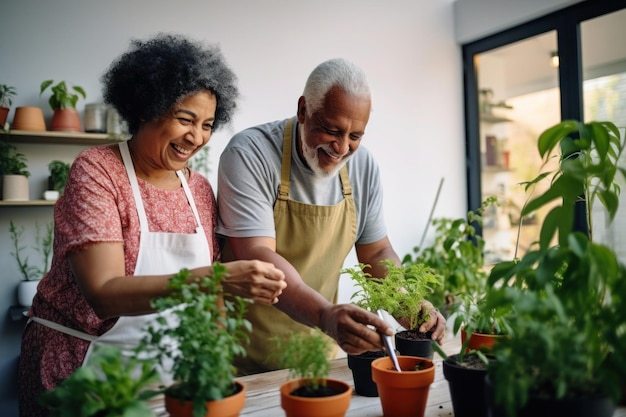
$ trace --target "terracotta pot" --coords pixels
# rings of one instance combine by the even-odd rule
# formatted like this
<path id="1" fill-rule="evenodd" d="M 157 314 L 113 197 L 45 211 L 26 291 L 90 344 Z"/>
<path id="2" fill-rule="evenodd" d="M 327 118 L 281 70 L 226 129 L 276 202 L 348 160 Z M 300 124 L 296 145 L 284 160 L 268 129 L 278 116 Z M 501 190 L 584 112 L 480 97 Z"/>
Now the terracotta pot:
<path id="1" fill-rule="evenodd" d="M 433 332 L 429 332 L 425 338 L 418 338 L 420 332 L 413 330 L 404 330 L 406 331 L 397 332 L 394 337 L 395 339 L 395 345 L 397 350 L 401 355 L 408 356 L 413 356 L 425 358 L 432 360 L 434 355 L 434 349 L 432 346 L 433 341 L 430 338 Z"/>
<path id="2" fill-rule="evenodd" d="M 29 201 L 29 186 L 28 177 L 21 175 L 3 175 L 2 182 L 2 199 L 6 201 Z"/>
<path id="3" fill-rule="evenodd" d="M 11 129 L 15 130 L 38 131 L 46 131 L 45 119 L 41 108 L 32 106 L 16 107 L 13 120 L 11 125 Z"/>
<path id="4" fill-rule="evenodd" d="M 491 353 L 493 347 L 499 338 L 505 337 L 501 335 L 497 335 L 478 333 L 472 333 L 465 352 L 472 350 L 480 350 L 487 353 Z M 465 343 L 467 336 L 465 329 L 461 329 L 461 340 L 462 344 Z"/>
<path id="5" fill-rule="evenodd" d="M 377 397 L 378 395 L 377 387 L 372 377 L 371 363 L 376 359 L 386 356 L 385 352 L 382 349 L 381 351 L 369 352 L 365 352 L 364 354 L 356 355 L 347 354 L 347 359 L 348 365 L 352 372 L 355 391 L 358 395 L 370 397 Z"/>
<path id="6" fill-rule="evenodd" d="M 451 400 L 455 417 L 487 417 L 487 405 L 485 389 L 485 379 L 487 375 L 487 367 L 479 368 L 472 368 L 461 366 L 457 363 L 457 359 L 458 355 L 450 355 L 447 359 L 443 361 L 443 373 L 445 378 L 448 382 Z"/>
<path id="7" fill-rule="evenodd" d="M 54 111 L 53 116 L 51 122 L 51 131 L 65 131 L 82 132 L 81 122 L 80 117 L 76 109 L 70 108 L 66 108 L 64 109 L 58 109 Z"/>
<path id="8" fill-rule="evenodd" d="M 334 379 L 327 379 L 327 386 L 335 389 L 340 392 L 339 394 L 325 397 L 304 397 L 292 395 L 293 391 L 308 383 L 309 380 L 300 378 L 289 381 L 280 386 L 281 405 L 285 412 L 287 417 L 344 417 L 349 407 L 352 394 L 351 386 L 342 381 Z"/>
<path id="9" fill-rule="evenodd" d="M 238 382 L 235 382 L 239 390 L 238 392 L 221 400 L 207 402 L 207 412 L 204 417 L 211 417 L 215 416 L 226 417 L 238 417 L 245 404 L 245 399 L 246 391 L 245 386 Z M 171 417 L 193 417 L 192 402 L 188 401 L 184 401 L 165 395 L 165 408 Z"/>
<path id="10" fill-rule="evenodd" d="M 389 357 L 380 358 L 372 362 L 372 378 L 376 382 L 384 417 L 423 417 L 424 415 L 430 387 L 435 378 L 435 367 L 432 361 L 428 359 L 401 355 L 398 359 L 402 372 L 396 371 Z M 425 369 L 415 370 L 417 364 L 424 364 Z"/>
<path id="11" fill-rule="evenodd" d="M 7 107 L 0 107 L 0 129 L 3 129 L 5 124 L 7 120 L 8 114 L 10 109 Z"/>

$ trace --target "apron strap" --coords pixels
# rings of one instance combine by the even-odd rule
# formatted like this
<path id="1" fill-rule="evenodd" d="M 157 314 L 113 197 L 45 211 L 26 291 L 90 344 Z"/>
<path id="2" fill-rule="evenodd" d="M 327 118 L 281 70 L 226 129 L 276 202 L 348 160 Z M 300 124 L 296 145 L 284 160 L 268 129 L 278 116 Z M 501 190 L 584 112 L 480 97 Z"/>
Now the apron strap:
<path id="1" fill-rule="evenodd" d="M 40 324 L 58 331 L 71 336 L 90 342 L 92 342 L 98 338 L 98 336 L 85 333 L 59 324 L 49 320 L 44 319 L 37 317 L 31 317 L 27 322 L 33 321 Z"/>

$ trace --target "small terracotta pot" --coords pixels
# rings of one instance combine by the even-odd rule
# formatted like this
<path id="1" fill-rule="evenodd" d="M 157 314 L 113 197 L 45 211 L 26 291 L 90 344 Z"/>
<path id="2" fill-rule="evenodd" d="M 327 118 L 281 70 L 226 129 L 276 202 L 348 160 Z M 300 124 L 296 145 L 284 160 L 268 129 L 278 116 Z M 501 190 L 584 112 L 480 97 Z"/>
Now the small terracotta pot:
<path id="1" fill-rule="evenodd" d="M 499 335 L 488 334 L 478 333 L 472 333 L 465 352 L 469 352 L 471 350 L 480 350 L 487 353 L 491 353 L 495 344 L 498 340 L 505 336 Z M 467 338 L 466 330 L 461 329 L 461 339 L 462 345 Z"/>
<path id="2" fill-rule="evenodd" d="M 352 394 L 352 389 L 350 385 L 340 380 L 332 379 L 327 379 L 327 386 L 341 392 L 336 395 L 324 397 L 303 397 L 290 394 L 297 389 L 308 383 L 308 379 L 301 378 L 288 381 L 280 386 L 281 405 L 284 410 L 287 417 L 344 417 L 349 407 Z"/>
<path id="3" fill-rule="evenodd" d="M 229 417 L 238 417 L 245 404 L 245 399 L 246 391 L 245 386 L 238 382 L 234 382 L 239 388 L 238 392 L 221 400 L 207 402 L 207 412 L 204 417 L 214 416 Z M 179 399 L 165 395 L 165 408 L 171 417 L 193 417 L 193 411 L 192 402 L 188 401 L 182 401 Z"/>
<path id="4" fill-rule="evenodd" d="M 402 372 L 396 371 L 389 357 L 380 358 L 372 362 L 372 378 L 376 382 L 384 416 L 389 417 L 423 417 L 424 415 L 430 387 L 435 378 L 435 367 L 432 361 L 428 359 L 401 355 L 397 357 Z M 425 369 L 415 370 L 418 364 L 423 364 Z"/>
<path id="5" fill-rule="evenodd" d="M 15 112 L 11 126 L 11 129 L 15 130 L 38 131 L 46 131 L 45 119 L 41 108 L 32 106 L 24 106 L 15 108 Z"/>
<path id="6" fill-rule="evenodd" d="M 54 111 L 53 116 L 51 122 L 51 131 L 61 131 L 82 132 L 81 122 L 80 117 L 76 109 L 70 108 L 66 108 L 64 109 L 58 109 Z"/>

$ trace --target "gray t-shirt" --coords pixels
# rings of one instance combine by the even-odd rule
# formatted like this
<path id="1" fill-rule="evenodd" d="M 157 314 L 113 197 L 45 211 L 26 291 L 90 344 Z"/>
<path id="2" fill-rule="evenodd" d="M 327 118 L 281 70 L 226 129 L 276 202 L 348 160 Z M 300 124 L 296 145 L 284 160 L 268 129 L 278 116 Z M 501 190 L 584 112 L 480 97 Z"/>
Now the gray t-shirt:
<path id="1" fill-rule="evenodd" d="M 257 125 L 234 135 L 220 156 L 217 191 L 219 220 L 216 232 L 221 235 L 232 237 L 275 237 L 273 210 L 277 197 L 281 174 L 283 134 L 288 119 Z M 373 243 L 387 236 L 382 207 L 383 195 L 379 175 L 379 168 L 371 153 L 361 144 L 347 164 L 357 215 L 357 244 Z M 314 205 L 334 205 L 342 201 L 341 184 L 338 174 L 331 177 L 318 177 L 301 160 L 297 154 L 295 141 L 297 124 L 295 122 L 292 134 L 292 162 L 290 176 L 290 199 Z"/>

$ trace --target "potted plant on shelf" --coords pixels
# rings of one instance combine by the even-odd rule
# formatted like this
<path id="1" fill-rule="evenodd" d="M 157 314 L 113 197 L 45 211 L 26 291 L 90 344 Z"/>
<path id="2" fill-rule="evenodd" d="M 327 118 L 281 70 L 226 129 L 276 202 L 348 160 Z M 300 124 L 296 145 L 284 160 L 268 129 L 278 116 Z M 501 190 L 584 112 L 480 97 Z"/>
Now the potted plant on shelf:
<path id="1" fill-rule="evenodd" d="M 401 372 L 396 371 L 390 357 L 379 358 L 372 362 L 372 376 L 377 386 L 384 416 L 405 417 L 423 417 L 424 415 L 430 387 L 434 380 L 435 374 L 435 367 L 432 360 L 420 357 L 399 355 L 397 358 L 400 366 Z"/>
<path id="2" fill-rule="evenodd" d="M 52 93 L 48 102 L 53 112 L 53 116 L 51 122 L 51 131 L 68 131 L 81 132 L 82 130 L 80 119 L 76 106 L 81 95 L 84 100 L 86 96 L 85 90 L 79 86 L 68 87 L 68 85 L 65 81 L 61 81 L 53 86 L 54 81 L 50 79 L 42 82 L 40 86 L 40 96 L 49 86 Z"/>
<path id="3" fill-rule="evenodd" d="M 47 200 L 56 200 L 64 191 L 68 177 L 71 164 L 58 160 L 54 160 L 48 164 L 50 176 L 48 178 L 48 190 L 44 194 L 44 198 Z"/>
<path id="4" fill-rule="evenodd" d="M 171 365 L 174 383 L 165 389 L 165 407 L 171 416 L 186 417 L 201 417 L 205 415 L 231 417 L 238 416 L 245 402 L 245 387 L 235 380 L 235 370 L 232 364 L 235 355 L 244 355 L 250 324 L 244 317 L 249 300 L 240 297 L 224 296 L 220 285 L 227 269 L 219 263 L 213 263 L 212 276 L 192 277 L 190 270 L 184 269 L 171 278 L 167 288 L 172 292 L 167 296 L 153 300 L 153 306 L 160 312 L 172 310 L 179 323 L 167 323 L 163 316 L 147 327 L 147 334 L 143 340 L 140 349 L 152 353 L 157 361 L 167 368 Z"/>
<path id="5" fill-rule="evenodd" d="M 509 317 L 512 332 L 496 344 L 493 352 L 497 359 L 489 365 L 490 404 L 498 405 L 507 416 L 529 416 L 534 414 L 601 417 L 613 415 L 613 401 L 618 400 L 626 372 L 626 359 L 623 354 L 626 343 L 626 317 L 623 306 L 625 295 L 626 269 L 611 248 L 593 241 L 590 210 L 596 202 L 602 203 L 611 220 L 617 212 L 619 187 L 615 181 L 626 173 L 618 164 L 624 148 L 624 140 L 616 126 L 609 122 L 583 123 L 568 119 L 548 129 L 539 136 L 538 151 L 545 162 L 559 149 L 560 165 L 556 171 L 541 173 L 530 184 L 550 178 L 550 187 L 522 208 L 522 215 L 527 215 L 550 203 L 557 202 L 542 222 L 538 244 L 520 259 L 496 264 L 491 271 L 486 302 L 489 307 L 498 308 L 505 305 L 515 305 L 515 315 Z M 573 230 L 575 204 L 585 204 L 589 234 Z M 550 244 L 555 235 L 558 244 Z"/>
<path id="6" fill-rule="evenodd" d="M 6 127 L 7 120 L 13 97 L 17 94 L 15 87 L 4 84 L 0 84 L 0 130 L 8 130 Z"/>
<path id="7" fill-rule="evenodd" d="M 355 285 L 355 290 L 351 297 L 351 302 L 358 306 L 375 314 L 380 310 L 389 311 L 394 310 L 397 302 L 397 288 L 391 280 L 373 278 L 370 273 L 365 271 L 370 267 L 364 264 L 360 264 L 352 268 L 345 268 L 341 270 L 342 274 L 349 274 Z M 347 354 L 347 361 L 353 375 L 355 389 L 356 393 L 360 395 L 373 397 L 378 396 L 377 387 L 372 379 L 371 368 L 371 362 L 376 359 L 386 355 L 385 350 L 381 349 L 377 351 L 365 352 L 359 355 Z"/>
<path id="8" fill-rule="evenodd" d="M 29 263 L 29 257 L 23 254 L 25 247 L 20 245 L 23 240 L 24 226 L 17 227 L 10 219 L 9 226 L 9 232 L 13 245 L 13 252 L 10 253 L 15 259 L 22 276 L 17 292 L 19 304 L 24 307 L 30 307 L 33 299 L 36 293 L 39 282 L 45 273 L 48 271 L 53 242 L 53 224 L 48 222 L 43 233 L 40 225 L 36 223 L 36 235 L 35 239 L 36 243 L 35 249 L 42 258 L 42 267 L 40 268 Z"/>
<path id="9" fill-rule="evenodd" d="M 336 417 L 343 417 L 349 408 L 352 391 L 351 386 L 340 380 L 328 378 L 330 365 L 328 358 L 330 347 L 328 340 L 319 329 L 312 329 L 311 334 L 301 333 L 294 333 L 287 339 L 274 338 L 276 356 L 283 368 L 289 369 L 290 380 L 280 386 L 281 405 L 285 412 L 287 417 L 315 417 L 319 416 Z"/>
<path id="10" fill-rule="evenodd" d="M 151 417 L 155 415 L 146 402 L 160 392 L 149 389 L 159 379 L 152 361 L 123 357 L 120 349 L 112 346 L 100 346 L 95 349 L 93 354 L 86 365 L 80 367 L 69 377 L 60 382 L 53 390 L 42 393 L 38 399 L 39 403 L 48 408 L 50 417 L 120 417 L 124 416 L 141 417 Z"/>
<path id="11" fill-rule="evenodd" d="M 2 199 L 8 201 L 27 201 L 29 197 L 28 177 L 30 176 L 25 155 L 18 151 L 14 145 L 4 141 L 0 141 L 0 174 L 2 177 Z"/>

